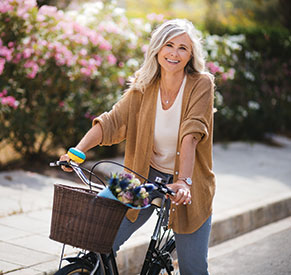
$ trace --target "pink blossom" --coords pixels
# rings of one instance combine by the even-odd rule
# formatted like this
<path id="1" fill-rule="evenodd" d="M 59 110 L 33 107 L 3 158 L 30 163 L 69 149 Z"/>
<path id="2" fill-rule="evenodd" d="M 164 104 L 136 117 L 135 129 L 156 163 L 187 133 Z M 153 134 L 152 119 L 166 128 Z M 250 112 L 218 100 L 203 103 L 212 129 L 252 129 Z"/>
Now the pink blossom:
<path id="1" fill-rule="evenodd" d="M 116 57 L 112 54 L 109 54 L 107 57 L 108 63 L 111 65 L 115 65 L 117 61 Z"/>
<path id="2" fill-rule="evenodd" d="M 66 35 L 72 35 L 74 33 L 73 30 L 73 24 L 70 22 L 64 21 L 60 21 L 58 24 L 58 26 L 60 26 Z"/>
<path id="3" fill-rule="evenodd" d="M 222 80 L 225 81 L 229 78 L 228 77 L 227 73 L 223 73 L 222 76 Z"/>
<path id="4" fill-rule="evenodd" d="M 7 105 L 15 109 L 16 109 L 19 103 L 13 96 L 8 96 L 6 97 L 2 97 L 1 102 L 3 105 Z"/>
<path id="5" fill-rule="evenodd" d="M 23 18 L 23 19 L 27 19 L 29 17 L 28 10 L 29 10 L 37 6 L 36 0 L 24 0 L 22 1 L 18 0 L 19 4 L 17 12 L 17 15 Z"/>
<path id="6" fill-rule="evenodd" d="M 7 95 L 7 91 L 8 90 L 4 89 L 3 90 L 0 94 L 0 98 L 6 96 Z"/>
<path id="7" fill-rule="evenodd" d="M 93 57 L 95 60 L 95 64 L 98 68 L 102 63 L 102 57 L 98 55 L 93 55 Z"/>
<path id="8" fill-rule="evenodd" d="M 220 67 L 218 66 L 213 62 L 209 62 L 206 64 L 212 74 L 217 74 L 215 73 L 220 72 Z"/>
<path id="9" fill-rule="evenodd" d="M 97 116 L 93 115 L 92 115 L 88 112 L 86 112 L 84 116 L 84 117 L 89 119 L 92 120 Z"/>
<path id="10" fill-rule="evenodd" d="M 12 58 L 12 54 L 14 50 L 14 48 L 10 49 L 4 46 L 3 46 L 1 47 L 0 48 L 0 56 L 1 56 L 5 57 L 7 61 L 11 61 Z"/>
<path id="11" fill-rule="evenodd" d="M 45 21 L 45 16 L 43 14 L 39 14 L 38 12 L 37 17 L 38 18 L 36 18 L 38 22 L 42 22 Z"/>
<path id="12" fill-rule="evenodd" d="M 118 65 L 121 69 L 122 68 L 124 67 L 124 62 L 119 62 Z"/>
<path id="13" fill-rule="evenodd" d="M 124 198 L 125 198 L 131 202 L 133 199 L 133 194 L 130 192 L 128 191 L 124 193 Z"/>
<path id="14" fill-rule="evenodd" d="M 60 101 L 59 103 L 59 107 L 62 107 L 60 108 L 64 107 L 65 104 L 64 101 Z"/>
<path id="15" fill-rule="evenodd" d="M 10 48 L 13 48 L 15 44 L 15 42 L 10 41 L 8 44 L 9 49 Z"/>
<path id="16" fill-rule="evenodd" d="M 82 60 L 78 60 L 80 61 L 78 62 L 81 66 L 86 67 L 88 65 L 88 61 L 84 59 L 80 59 Z"/>
<path id="17" fill-rule="evenodd" d="M 40 40 L 39 39 L 38 44 L 43 46 L 47 46 L 48 42 L 45 40 Z"/>
<path id="18" fill-rule="evenodd" d="M 80 71 L 83 75 L 88 76 L 92 75 L 91 74 L 91 70 L 87 68 L 84 67 L 80 69 Z"/>
<path id="19" fill-rule="evenodd" d="M 96 32 L 91 32 L 89 35 L 89 39 L 94 46 L 96 46 L 99 42 L 100 41 L 99 36 Z"/>
<path id="20" fill-rule="evenodd" d="M 27 73 L 27 77 L 32 79 L 35 78 L 36 75 L 39 69 L 39 67 L 37 63 L 31 60 L 29 61 L 27 61 L 24 65 L 25 68 L 27 68 L 31 69 L 31 71 L 28 75 Z"/>
<path id="21" fill-rule="evenodd" d="M 99 45 L 100 49 L 106 50 L 110 50 L 112 49 L 112 45 L 106 40 L 102 37 L 100 40 L 100 44 Z"/>
<path id="22" fill-rule="evenodd" d="M 148 45 L 143 45 L 141 49 L 145 54 L 148 48 Z"/>
<path id="23" fill-rule="evenodd" d="M 13 5 L 12 7 L 9 3 L 5 2 L 0 2 L 0 13 L 5 13 L 13 10 Z"/>
<path id="24" fill-rule="evenodd" d="M 66 62 L 66 61 L 62 54 L 58 53 L 56 53 L 55 56 L 56 63 L 58 66 L 62 66 L 67 63 Z"/>
<path id="25" fill-rule="evenodd" d="M 121 86 L 123 86 L 125 82 L 125 79 L 123 77 L 119 77 L 118 79 L 118 83 L 119 82 Z"/>
<path id="26" fill-rule="evenodd" d="M 48 78 L 45 82 L 46 85 L 49 86 L 52 84 L 52 79 L 50 78 Z"/>
<path id="27" fill-rule="evenodd" d="M 19 63 L 21 59 L 22 54 L 21 53 L 17 53 L 14 57 L 12 62 L 15 64 Z"/>
<path id="28" fill-rule="evenodd" d="M 23 51 L 23 58 L 27 59 L 30 58 L 33 52 L 33 49 L 31 48 L 25 48 Z"/>
<path id="29" fill-rule="evenodd" d="M 56 7 L 52 6 L 44 5 L 40 7 L 38 14 L 41 15 L 45 15 L 54 17 L 58 15 L 58 11 Z"/>
<path id="30" fill-rule="evenodd" d="M 24 1 L 24 6 L 28 9 L 35 7 L 37 4 L 36 0 L 24 0 L 23 3 Z"/>
<path id="31" fill-rule="evenodd" d="M 149 203 L 149 198 L 144 198 L 143 203 L 144 206 L 147 206 Z"/>
<path id="32" fill-rule="evenodd" d="M 80 51 L 80 55 L 85 56 L 86 56 L 88 52 L 87 51 L 85 48 L 82 48 Z"/>
<path id="33" fill-rule="evenodd" d="M 235 69 L 234 68 L 230 68 L 228 72 L 228 78 L 233 79 L 234 79 L 235 73 Z"/>
<path id="34" fill-rule="evenodd" d="M 42 66 L 44 66 L 46 61 L 44 60 L 46 59 L 42 59 L 42 58 L 38 60 L 39 64 Z"/>
<path id="35" fill-rule="evenodd" d="M 234 79 L 235 71 L 235 69 L 231 68 L 228 70 L 228 72 L 222 74 L 222 79 L 223 81 L 227 81 L 229 79 Z"/>
<path id="36" fill-rule="evenodd" d="M 5 65 L 5 61 L 6 63 L 5 59 L 1 58 L 0 59 L 0 75 L 3 73 Z"/>

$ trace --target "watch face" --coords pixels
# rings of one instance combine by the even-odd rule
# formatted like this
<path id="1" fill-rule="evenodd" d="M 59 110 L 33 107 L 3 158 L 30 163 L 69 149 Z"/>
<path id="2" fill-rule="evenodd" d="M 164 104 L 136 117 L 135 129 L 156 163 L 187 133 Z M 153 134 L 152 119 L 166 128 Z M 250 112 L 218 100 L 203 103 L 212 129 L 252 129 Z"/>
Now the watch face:
<path id="1" fill-rule="evenodd" d="M 186 178 L 186 182 L 188 185 L 192 185 L 192 181 L 191 178 Z"/>

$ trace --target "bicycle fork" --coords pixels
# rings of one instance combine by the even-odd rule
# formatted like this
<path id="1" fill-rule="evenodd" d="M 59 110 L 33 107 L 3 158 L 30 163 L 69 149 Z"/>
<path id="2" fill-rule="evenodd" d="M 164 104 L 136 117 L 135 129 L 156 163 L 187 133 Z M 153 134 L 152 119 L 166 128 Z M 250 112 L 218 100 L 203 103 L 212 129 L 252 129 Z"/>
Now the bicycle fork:
<path id="1" fill-rule="evenodd" d="M 145 259 L 140 275 L 146 275 L 149 268 L 149 266 L 152 261 L 153 256 L 159 235 L 160 230 L 166 213 L 165 214 L 166 209 L 164 207 L 166 199 L 163 196 L 158 218 L 153 235 L 152 235 L 151 239 L 146 255 Z"/>

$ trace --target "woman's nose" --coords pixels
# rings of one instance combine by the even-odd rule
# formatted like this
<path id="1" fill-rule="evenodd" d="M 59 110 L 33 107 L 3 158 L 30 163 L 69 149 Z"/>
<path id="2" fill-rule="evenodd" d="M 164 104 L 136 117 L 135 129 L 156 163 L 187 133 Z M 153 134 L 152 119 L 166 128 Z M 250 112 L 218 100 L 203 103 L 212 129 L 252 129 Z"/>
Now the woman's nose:
<path id="1" fill-rule="evenodd" d="M 171 53 L 171 56 L 178 56 L 178 49 L 172 48 L 171 51 L 170 55 Z"/>

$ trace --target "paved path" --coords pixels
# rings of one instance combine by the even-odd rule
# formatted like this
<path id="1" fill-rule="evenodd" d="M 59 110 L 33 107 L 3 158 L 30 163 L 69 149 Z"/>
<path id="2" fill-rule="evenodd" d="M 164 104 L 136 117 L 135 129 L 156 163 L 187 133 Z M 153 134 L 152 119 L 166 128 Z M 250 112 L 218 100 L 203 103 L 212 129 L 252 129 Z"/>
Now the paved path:
<path id="1" fill-rule="evenodd" d="M 291 275 L 291 260 L 291 216 L 277 222 L 265 226 L 236 238 L 223 243 L 214 247 L 210 248 L 209 255 L 209 269 L 211 275 L 226 275 L 230 274 L 251 275 Z"/>
<path id="2" fill-rule="evenodd" d="M 211 245 L 216 244 L 249 231 L 263 225 L 283 218 L 291 214 L 291 140 L 283 138 L 277 138 L 283 147 L 272 147 L 260 144 L 236 143 L 231 143 L 227 145 L 218 144 L 214 145 L 214 169 L 217 179 L 217 190 L 214 202 L 213 227 Z M 50 218 L 53 193 L 53 183 L 73 184 L 70 181 L 47 177 L 34 173 L 22 171 L 0 172 L 0 271 L 14 275 L 32 275 L 49 274 L 57 268 L 62 245 L 49 239 Z M 155 217 L 153 217 L 143 228 L 136 232 L 132 238 L 121 250 L 118 257 L 123 274 L 129 275 L 136 273 L 137 267 L 133 262 L 142 261 L 144 248 L 148 245 L 144 242 L 150 238 Z M 70 254 L 76 251 L 72 248 L 68 248 L 65 254 Z"/>

